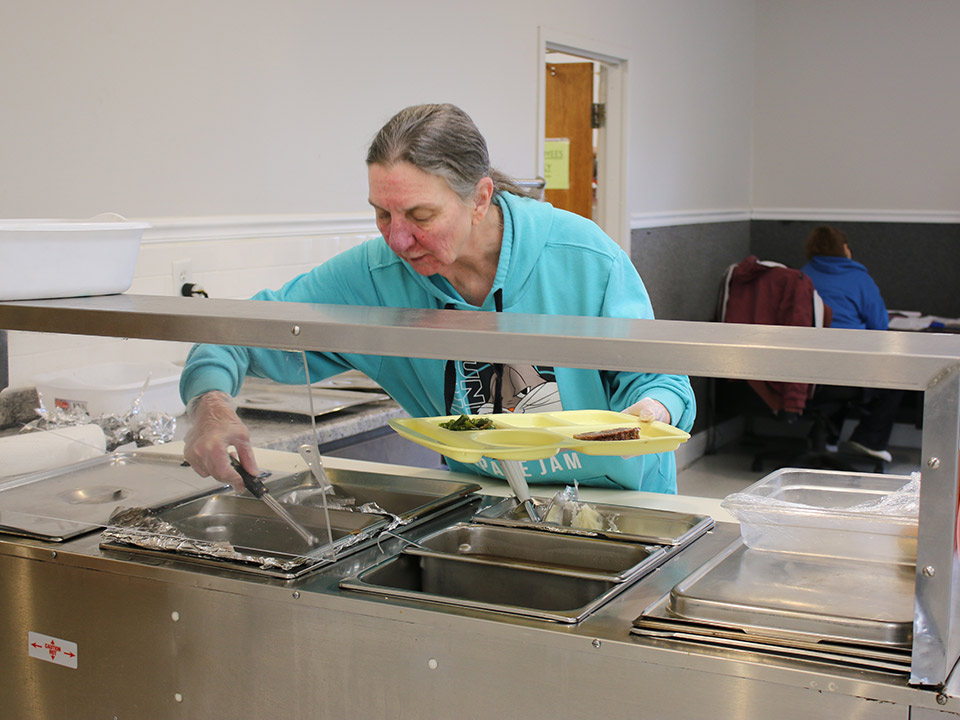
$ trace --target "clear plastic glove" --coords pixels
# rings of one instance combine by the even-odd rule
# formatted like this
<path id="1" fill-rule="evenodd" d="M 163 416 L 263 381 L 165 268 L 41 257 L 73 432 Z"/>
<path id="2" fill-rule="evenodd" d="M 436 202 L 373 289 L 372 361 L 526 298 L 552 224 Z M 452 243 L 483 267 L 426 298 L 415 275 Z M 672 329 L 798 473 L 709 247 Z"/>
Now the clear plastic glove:
<path id="1" fill-rule="evenodd" d="M 670 424 L 671 420 L 670 413 L 662 403 L 650 398 L 644 398 L 622 411 L 625 413 L 635 415 L 643 422 L 657 421 Z"/>
<path id="2" fill-rule="evenodd" d="M 236 414 L 231 396 L 219 391 L 211 391 L 191 400 L 187 410 L 191 425 L 185 437 L 184 458 L 201 477 L 212 477 L 235 488 L 238 492 L 245 490 L 241 477 L 231 466 L 228 448 L 233 445 L 240 462 L 247 471 L 256 476 L 259 472 L 251 444 L 249 431 Z"/>

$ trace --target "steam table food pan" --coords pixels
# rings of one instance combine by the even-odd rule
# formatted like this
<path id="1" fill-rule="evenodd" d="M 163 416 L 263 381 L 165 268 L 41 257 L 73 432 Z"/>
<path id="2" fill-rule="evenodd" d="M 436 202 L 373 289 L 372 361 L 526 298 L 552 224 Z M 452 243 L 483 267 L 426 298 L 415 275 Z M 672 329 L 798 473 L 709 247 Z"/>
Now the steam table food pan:
<path id="1" fill-rule="evenodd" d="M 193 563 L 288 579 L 299 577 L 370 545 L 383 530 L 399 525 L 408 528 L 456 505 L 466 503 L 480 485 L 456 481 L 413 478 L 345 470 L 328 470 L 332 491 L 323 492 L 309 471 L 267 479 L 264 483 L 295 519 L 320 540 L 311 548 L 262 502 L 245 493 L 238 495 L 230 492 L 168 508 L 127 524 L 108 528 L 101 547 L 166 558 L 176 557 Z M 334 539 L 331 546 L 327 530 L 327 516 Z"/>
<path id="2" fill-rule="evenodd" d="M 633 622 L 638 629 L 672 630 L 708 639 L 737 637 L 744 641 L 810 648 L 817 647 L 860 657 L 885 657 L 897 652 L 909 654 L 912 638 L 915 578 L 913 569 L 900 564 L 866 563 L 848 559 L 828 558 L 749 549 L 738 539 L 680 583 Z"/>
<path id="3" fill-rule="evenodd" d="M 917 542 L 917 516 L 906 511 L 906 507 L 918 501 L 918 496 L 897 492 L 912 480 L 909 476 L 785 468 L 774 472 L 740 492 L 727 497 L 722 503 L 739 521 L 744 542 L 753 549 L 768 550 L 870 561 L 915 565 Z"/>
<path id="4" fill-rule="evenodd" d="M 658 422 L 642 422 L 634 415 L 603 410 L 575 410 L 543 413 L 505 413 L 480 416 L 493 422 L 493 430 L 456 431 L 441 427 L 441 423 L 456 420 L 458 416 L 448 416 L 421 418 L 402 418 L 390 420 L 391 427 L 403 437 L 460 462 L 474 463 L 485 457 L 503 460 L 539 460 L 555 455 L 561 450 L 571 450 L 590 455 L 629 456 L 672 451 L 689 438 L 689 434 L 670 425 Z M 639 433 L 638 439 L 608 441 L 575 439 L 575 434 L 635 427 Z"/>
<path id="5" fill-rule="evenodd" d="M 637 574 L 651 570 L 663 561 L 665 554 L 663 547 L 612 541 L 596 538 L 540 533 L 516 528 L 460 523 L 419 540 L 417 545 L 404 548 L 408 554 L 454 556 L 471 562 L 506 565 L 539 570 L 545 572 L 591 578 L 605 581 L 624 582 Z"/>
<path id="6" fill-rule="evenodd" d="M 325 388 L 356 391 L 383 393 L 382 388 L 378 383 L 359 371 L 354 370 L 350 370 L 317 382 L 312 385 L 316 388 Z"/>
<path id="7" fill-rule="evenodd" d="M 308 395 L 304 385 L 286 385 L 266 380 L 249 378 L 244 381 L 242 389 L 236 398 L 237 407 L 242 413 L 253 412 L 288 413 L 310 417 L 312 408 L 314 417 L 336 412 L 348 408 L 372 402 L 389 399 L 388 395 L 380 393 L 312 386 Z"/>
<path id="8" fill-rule="evenodd" d="M 578 623 L 658 566 L 713 525 L 711 518 L 648 510 L 649 532 L 664 544 L 641 544 L 640 536 L 623 533 L 605 533 L 552 526 L 552 533 L 519 519 L 498 524 L 497 514 L 487 523 L 462 523 L 439 531 L 405 547 L 398 555 L 341 582 L 341 588 L 378 595 L 566 623 Z M 622 511 L 634 519 L 642 515 L 634 507 L 594 506 Z M 495 508 L 516 507 L 515 498 L 512 505 L 503 503 Z"/>
<path id="9" fill-rule="evenodd" d="M 101 547 L 166 558 L 176 557 L 193 563 L 279 577 L 292 578 L 338 559 L 348 550 L 356 549 L 371 541 L 377 532 L 388 524 L 388 517 L 377 514 L 339 510 L 285 506 L 295 520 L 317 537 L 318 545 L 311 546 L 259 499 L 227 493 L 195 500 L 151 514 L 144 524 L 116 525 L 107 527 Z"/>
<path id="10" fill-rule="evenodd" d="M 631 582 L 616 582 L 589 577 L 556 573 L 504 564 L 471 562 L 457 556 L 438 554 L 414 554 L 405 550 L 391 558 L 350 578 L 341 581 L 340 586 L 345 589 L 386 597 L 521 616 L 562 623 L 577 623 L 629 586 Z"/>
<path id="11" fill-rule="evenodd" d="M 370 504 L 399 519 L 408 529 L 413 523 L 454 505 L 482 488 L 476 483 L 453 480 L 397 476 L 386 474 L 340 469 L 325 469 L 333 491 L 327 495 L 328 505 L 352 508 Z M 309 507 L 323 507 L 323 494 L 310 472 L 302 472 L 267 482 L 270 492 L 282 502 Z"/>
<path id="12" fill-rule="evenodd" d="M 112 512 L 119 507 L 152 507 L 173 504 L 215 492 L 223 487 L 211 478 L 201 478 L 178 458 L 134 451 L 114 453 L 67 466 L 21 476 L 0 485 L 0 532 L 59 542 L 106 527 Z"/>
<path id="13" fill-rule="evenodd" d="M 603 528 L 578 528 L 545 521 L 533 522 L 515 498 L 511 497 L 483 510 L 473 518 L 479 523 L 536 530 L 553 533 L 605 538 L 611 540 L 659 545 L 677 548 L 685 546 L 712 528 L 715 523 L 710 516 L 646 508 L 596 503 L 588 503 L 599 515 L 603 522 Z M 548 504 L 547 498 L 533 498 L 535 507 L 542 508 Z"/>

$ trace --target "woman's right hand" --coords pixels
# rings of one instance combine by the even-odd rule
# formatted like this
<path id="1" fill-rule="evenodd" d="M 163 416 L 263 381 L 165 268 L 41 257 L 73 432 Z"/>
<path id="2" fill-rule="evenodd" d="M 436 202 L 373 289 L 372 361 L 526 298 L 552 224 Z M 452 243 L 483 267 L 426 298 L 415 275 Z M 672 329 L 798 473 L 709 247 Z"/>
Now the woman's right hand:
<path id="1" fill-rule="evenodd" d="M 251 444 L 249 431 L 235 412 L 232 397 L 220 391 L 211 391 L 192 399 L 188 406 L 188 415 L 191 425 L 185 437 L 184 458 L 201 477 L 212 477 L 235 488 L 239 493 L 244 487 L 241 477 L 231 465 L 228 447 L 234 447 L 240 464 L 255 477 L 259 472 Z"/>

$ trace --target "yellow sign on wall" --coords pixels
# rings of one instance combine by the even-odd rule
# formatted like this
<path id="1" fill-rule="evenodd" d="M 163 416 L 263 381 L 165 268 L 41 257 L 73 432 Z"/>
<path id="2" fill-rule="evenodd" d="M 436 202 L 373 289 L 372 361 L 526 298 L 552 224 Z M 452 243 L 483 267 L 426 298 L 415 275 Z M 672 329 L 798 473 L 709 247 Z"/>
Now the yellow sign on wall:
<path id="1" fill-rule="evenodd" d="M 546 181 L 546 189 L 568 190 L 570 186 L 569 174 L 570 156 L 570 140 L 566 138 L 547 138 L 545 142 L 544 171 L 544 177 Z"/>

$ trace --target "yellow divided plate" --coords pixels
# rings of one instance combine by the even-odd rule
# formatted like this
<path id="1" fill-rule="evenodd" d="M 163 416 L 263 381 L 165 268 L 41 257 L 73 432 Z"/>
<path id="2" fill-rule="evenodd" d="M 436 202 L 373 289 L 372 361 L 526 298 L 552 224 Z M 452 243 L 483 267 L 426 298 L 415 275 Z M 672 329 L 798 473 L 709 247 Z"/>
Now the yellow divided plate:
<path id="1" fill-rule="evenodd" d="M 493 414 L 481 416 L 493 420 L 494 430 L 454 431 L 439 427 L 441 423 L 455 419 L 459 416 L 394 419 L 389 424 L 401 436 L 460 462 L 473 463 L 485 457 L 503 460 L 535 460 L 551 457 L 564 448 L 591 455 L 628 456 L 672 451 L 689 438 L 689 434 L 670 425 L 658 422 L 643 423 L 634 415 L 602 410 L 575 410 L 570 411 L 518 414 Z M 616 441 L 591 441 L 574 439 L 575 434 L 620 428 L 639 427 L 641 437 L 637 439 Z"/>

